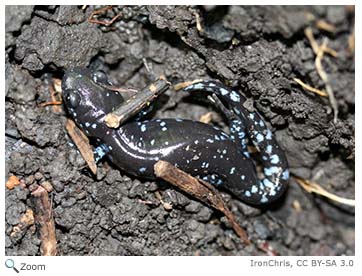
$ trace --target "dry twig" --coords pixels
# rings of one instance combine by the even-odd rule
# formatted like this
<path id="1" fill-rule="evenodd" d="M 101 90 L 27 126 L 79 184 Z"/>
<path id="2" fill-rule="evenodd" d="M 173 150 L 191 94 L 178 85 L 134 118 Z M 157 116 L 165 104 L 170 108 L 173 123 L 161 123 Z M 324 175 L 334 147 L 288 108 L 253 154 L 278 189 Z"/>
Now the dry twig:
<path id="1" fill-rule="evenodd" d="M 122 14 L 120 13 L 115 16 L 110 20 L 109 21 L 103 20 L 94 19 L 95 16 L 103 13 L 113 8 L 111 7 L 113 6 L 108 6 L 101 9 L 93 11 L 89 17 L 88 20 L 89 23 L 94 23 L 103 25 L 108 26 L 114 23 L 115 20 L 119 18 Z"/>
<path id="2" fill-rule="evenodd" d="M 178 91 L 186 87 L 195 83 L 197 83 L 203 81 L 202 79 L 196 79 L 192 81 L 183 82 L 173 85 L 173 89 L 174 91 Z"/>
<path id="3" fill-rule="evenodd" d="M 207 112 L 207 113 L 202 115 L 199 120 L 199 121 L 203 123 L 208 124 L 212 121 L 213 117 L 213 113 L 211 112 Z"/>
<path id="4" fill-rule="evenodd" d="M 68 119 L 66 125 L 66 129 L 68 133 L 79 150 L 83 158 L 86 162 L 93 174 L 96 175 L 97 169 L 96 163 L 94 159 L 94 154 L 92 148 L 89 143 L 89 139 L 87 137 L 75 124 L 72 120 Z"/>
<path id="5" fill-rule="evenodd" d="M 156 176 L 161 178 L 189 194 L 193 196 L 204 203 L 220 211 L 227 217 L 234 230 L 245 244 L 250 244 L 246 231 L 237 223 L 235 218 L 231 211 L 227 207 L 222 198 L 219 192 L 210 184 L 206 182 L 193 177 L 169 163 L 161 160 L 157 162 L 154 166 Z"/>
<path id="6" fill-rule="evenodd" d="M 307 84 L 306 84 L 299 79 L 298 78 L 294 78 L 293 80 L 300 85 L 305 89 L 312 92 L 317 94 L 321 96 L 328 96 L 328 94 L 324 91 L 317 89 Z"/>
<path id="7" fill-rule="evenodd" d="M 316 26 L 317 28 L 328 32 L 333 33 L 336 31 L 336 27 L 334 25 L 327 22 L 324 20 L 320 19 L 316 21 Z"/>
<path id="8" fill-rule="evenodd" d="M 301 178 L 294 176 L 295 179 L 300 186 L 309 193 L 314 193 L 328 198 L 336 202 L 351 206 L 355 206 L 355 200 L 351 199 L 344 198 L 333 194 L 327 191 L 318 184 Z"/>
<path id="9" fill-rule="evenodd" d="M 34 205 L 35 221 L 39 226 L 40 236 L 42 241 L 40 250 L 42 256 L 55 256 L 57 253 L 56 243 L 57 244 L 56 238 L 55 229 L 54 219 L 52 215 L 52 210 L 51 203 L 49 199 L 48 193 L 42 186 L 38 186 L 36 190 L 31 193 Z"/>
<path id="10" fill-rule="evenodd" d="M 328 76 L 325 71 L 322 65 L 322 61 L 324 54 L 324 53 L 328 53 L 335 57 L 338 55 L 335 51 L 327 47 L 327 43 L 328 41 L 326 37 L 320 47 L 319 46 L 315 39 L 313 35 L 312 29 L 308 26 L 305 30 L 305 34 L 310 43 L 311 46 L 313 50 L 316 55 L 315 64 L 316 69 L 320 77 L 324 83 L 334 115 L 334 119 L 333 120 L 335 124 L 337 122 L 338 114 L 338 105 L 336 100 L 331 86 L 329 80 Z"/>
<path id="11" fill-rule="evenodd" d="M 15 236 L 19 233 L 23 231 L 30 226 L 34 224 L 34 215 L 32 210 L 31 209 L 27 209 L 20 219 L 20 223 L 14 226 L 11 233 L 10 234 L 11 237 Z"/>
<path id="12" fill-rule="evenodd" d="M 337 121 L 338 115 L 338 105 L 333 92 L 332 87 L 330 83 L 329 78 L 322 65 L 322 61 L 323 57 L 326 47 L 328 39 L 324 39 L 323 43 L 322 44 L 319 48 L 317 54 L 316 60 L 315 61 L 315 65 L 318 73 L 320 77 L 323 81 L 325 85 L 326 91 L 329 97 L 329 100 L 333 110 L 334 114 L 334 123 L 338 122 Z"/>

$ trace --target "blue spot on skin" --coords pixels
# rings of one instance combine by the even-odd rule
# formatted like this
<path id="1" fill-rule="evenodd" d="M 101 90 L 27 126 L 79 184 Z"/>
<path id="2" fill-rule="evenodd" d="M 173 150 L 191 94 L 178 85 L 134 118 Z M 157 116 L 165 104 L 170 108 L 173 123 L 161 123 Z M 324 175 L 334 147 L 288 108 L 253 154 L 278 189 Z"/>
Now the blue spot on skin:
<path id="1" fill-rule="evenodd" d="M 268 202 L 268 198 L 267 197 L 266 198 L 264 194 L 260 200 L 261 203 L 264 203 Z"/>
<path id="2" fill-rule="evenodd" d="M 271 154 L 272 152 L 272 145 L 268 145 L 266 148 L 266 153 Z"/>
<path id="3" fill-rule="evenodd" d="M 237 92 L 233 91 L 232 91 L 230 95 L 230 99 L 235 102 L 240 102 L 240 96 Z"/>
<path id="4" fill-rule="evenodd" d="M 279 168 L 274 166 L 269 168 L 264 168 L 264 173 L 266 176 L 270 176 L 275 173 L 278 173 L 279 172 Z"/>
<path id="5" fill-rule="evenodd" d="M 245 137 L 245 132 L 239 132 L 238 135 L 239 138 L 242 139 Z"/>
<path id="6" fill-rule="evenodd" d="M 258 190 L 257 186 L 253 185 L 251 188 L 251 193 L 256 193 Z"/>
<path id="7" fill-rule="evenodd" d="M 146 131 L 146 125 L 142 124 L 141 127 L 141 131 L 144 132 Z"/>
<path id="8" fill-rule="evenodd" d="M 272 133 L 268 128 L 267 132 L 266 137 L 267 140 L 271 140 L 272 138 Z"/>
<path id="9" fill-rule="evenodd" d="M 250 191 L 245 191 L 245 196 L 247 197 L 251 197 L 251 195 Z"/>
<path id="10" fill-rule="evenodd" d="M 201 83 L 197 83 L 197 84 L 192 85 L 192 89 L 203 89 L 204 87 L 205 86 Z"/>
<path id="11" fill-rule="evenodd" d="M 264 136 L 262 134 L 258 133 L 256 137 L 258 143 L 260 143 L 264 140 Z"/>
<path id="12" fill-rule="evenodd" d="M 226 95 L 229 93 L 226 89 L 222 88 L 220 88 L 221 95 L 225 96 Z"/>
<path id="13" fill-rule="evenodd" d="M 263 178 L 263 183 L 266 187 L 270 188 L 274 188 L 274 183 L 269 180 L 265 178 L 264 180 Z"/>
<path id="14" fill-rule="evenodd" d="M 270 161 L 272 164 L 276 164 L 279 163 L 280 160 L 278 155 L 274 154 L 275 155 L 270 156 Z"/>
<path id="15" fill-rule="evenodd" d="M 284 172 L 282 174 L 282 179 L 284 180 L 288 180 L 289 178 L 289 170 L 288 169 L 284 170 Z"/>
<path id="16" fill-rule="evenodd" d="M 146 171 L 146 168 L 145 167 L 141 167 L 140 169 L 139 167 L 139 171 L 142 173 Z"/>

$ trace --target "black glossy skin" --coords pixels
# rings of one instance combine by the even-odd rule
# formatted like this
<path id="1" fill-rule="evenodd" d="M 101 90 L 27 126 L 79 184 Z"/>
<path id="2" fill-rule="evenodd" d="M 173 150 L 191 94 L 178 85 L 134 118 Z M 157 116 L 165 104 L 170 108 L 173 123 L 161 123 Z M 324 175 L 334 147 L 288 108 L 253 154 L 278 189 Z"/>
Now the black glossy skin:
<path id="1" fill-rule="evenodd" d="M 270 169 L 270 155 L 276 155 L 279 160 L 277 172 L 274 168 L 267 178 L 259 180 L 256 175 L 255 166 L 246 149 L 245 130 L 244 122 L 249 121 L 245 124 L 251 131 L 249 137 L 254 141 L 253 137 L 256 130 L 264 131 L 269 136 L 268 130 L 263 122 L 262 127 L 239 115 L 239 119 L 231 121 L 231 135 L 227 134 L 218 128 L 205 124 L 188 120 L 174 119 L 156 119 L 148 121 L 129 122 L 116 129 L 108 128 L 104 122 L 104 116 L 123 102 L 122 97 L 116 92 L 109 91 L 101 86 L 107 82 L 104 76 L 98 76 L 98 80 L 90 71 L 83 69 L 74 69 L 67 72 L 64 76 L 62 84 L 64 101 L 70 115 L 89 137 L 97 138 L 98 142 L 107 146 L 110 151 L 108 155 L 112 162 L 120 168 L 133 175 L 151 179 L 155 179 L 153 167 L 158 160 L 164 160 L 169 162 L 192 175 L 202 178 L 213 184 L 222 186 L 247 203 L 254 205 L 261 205 L 269 203 L 278 198 L 284 192 L 289 175 L 285 157 L 275 140 L 261 142 L 256 144 L 265 158 L 265 171 Z M 216 89 L 220 83 L 210 82 L 203 82 L 198 85 L 192 85 L 184 90 L 196 91 L 205 89 L 211 91 L 208 85 L 212 83 L 212 89 Z M 240 104 L 232 103 L 218 90 L 217 95 L 232 108 L 237 108 L 236 113 L 246 112 Z M 267 146 L 270 153 L 265 153 Z M 269 150 L 271 144 L 274 150 Z"/>

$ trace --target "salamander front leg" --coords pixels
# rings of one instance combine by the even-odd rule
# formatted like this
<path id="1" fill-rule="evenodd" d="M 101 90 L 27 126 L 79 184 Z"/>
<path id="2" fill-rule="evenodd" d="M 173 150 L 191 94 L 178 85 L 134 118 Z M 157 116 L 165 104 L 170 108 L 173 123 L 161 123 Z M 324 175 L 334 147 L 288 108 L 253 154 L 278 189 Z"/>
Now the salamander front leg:
<path id="1" fill-rule="evenodd" d="M 110 150 L 108 146 L 104 144 L 101 144 L 97 147 L 96 147 L 93 153 L 94 153 L 94 158 L 96 163 L 98 163 Z"/>

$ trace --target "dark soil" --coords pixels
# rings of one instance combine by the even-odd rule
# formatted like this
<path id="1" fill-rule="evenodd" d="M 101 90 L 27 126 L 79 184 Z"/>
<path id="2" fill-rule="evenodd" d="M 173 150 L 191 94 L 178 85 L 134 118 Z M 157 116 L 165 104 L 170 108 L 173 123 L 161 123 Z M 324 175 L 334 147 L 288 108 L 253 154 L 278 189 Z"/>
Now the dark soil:
<path id="1" fill-rule="evenodd" d="M 287 195 L 274 206 L 261 210 L 250 207 L 224 193 L 226 202 L 254 243 L 246 248 L 221 214 L 161 181 L 149 182 L 131 177 L 105 160 L 99 164 L 97 177 L 92 175 L 64 128 L 66 117 L 65 113 L 54 113 L 52 106 L 40 107 L 40 103 L 50 101 L 49 85 L 51 78 L 61 78 L 67 68 L 78 66 L 87 66 L 105 71 L 117 86 L 141 88 L 152 81 L 152 75 L 146 70 L 145 61 L 156 76 L 164 74 L 173 84 L 200 78 L 218 79 L 242 91 L 266 119 L 286 153 L 293 174 L 316 182 L 329 191 L 347 198 L 354 198 L 354 127 L 355 123 L 354 70 L 354 55 L 348 48 L 348 39 L 354 27 L 354 7 L 334 6 L 269 6 L 191 7 L 185 6 L 115 7 L 104 15 L 102 19 L 109 20 L 120 11 L 123 16 L 110 26 L 88 23 L 87 19 L 91 12 L 99 7 L 87 6 L 85 10 L 75 6 L 6 6 L 6 176 L 16 175 L 23 183 L 12 190 L 6 189 L 6 255 L 40 255 L 40 241 L 36 226 L 29 226 L 14 235 L 13 230 L 26 210 L 33 207 L 29 189 L 48 180 L 54 188 L 51 196 L 57 235 L 59 255 L 267 255 L 257 244 L 269 245 L 279 255 L 354 255 L 355 228 L 354 209 L 307 193 L 291 179 Z M 323 65 L 330 79 L 339 107 L 338 121 L 333 124 L 333 112 L 328 99 L 304 90 L 292 80 L 298 78 L 314 87 L 325 89 L 315 67 L 315 56 L 303 32 L 307 26 L 312 26 L 318 44 L 328 37 L 328 45 L 339 53 L 338 59 L 325 54 Z M 184 93 L 169 90 L 159 102 L 157 117 L 179 117 L 197 120 L 208 111 L 215 111 L 211 106 L 198 103 Z M 332 33 L 316 28 L 315 21 L 320 19 L 334 25 L 337 29 Z M 196 27 L 195 11 L 199 14 L 204 31 L 200 33 Z M 157 193 L 161 194 L 163 202 L 172 203 L 172 210 L 166 210 L 157 197 Z M 217 115 L 215 124 L 225 128 L 225 122 Z"/>

